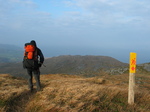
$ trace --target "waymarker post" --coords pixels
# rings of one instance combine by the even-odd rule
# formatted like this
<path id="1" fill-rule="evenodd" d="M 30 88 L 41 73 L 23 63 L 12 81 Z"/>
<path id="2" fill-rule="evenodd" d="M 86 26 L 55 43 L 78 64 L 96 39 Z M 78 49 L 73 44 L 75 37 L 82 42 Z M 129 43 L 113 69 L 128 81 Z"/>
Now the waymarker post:
<path id="1" fill-rule="evenodd" d="M 128 98 L 128 104 L 132 105 L 133 103 L 134 105 L 134 101 L 135 87 L 135 79 L 136 65 L 136 55 L 138 54 L 131 52 L 130 55 L 130 62 L 129 73 L 130 71 L 129 76 L 129 85 Z"/>

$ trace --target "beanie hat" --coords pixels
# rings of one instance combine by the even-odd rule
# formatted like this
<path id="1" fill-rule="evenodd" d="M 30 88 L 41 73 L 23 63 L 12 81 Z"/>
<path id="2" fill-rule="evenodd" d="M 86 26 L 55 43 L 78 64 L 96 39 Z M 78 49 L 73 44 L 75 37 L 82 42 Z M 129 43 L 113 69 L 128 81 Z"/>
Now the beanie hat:
<path id="1" fill-rule="evenodd" d="M 30 43 L 36 47 L 37 47 L 36 42 L 33 40 L 32 39 Z"/>

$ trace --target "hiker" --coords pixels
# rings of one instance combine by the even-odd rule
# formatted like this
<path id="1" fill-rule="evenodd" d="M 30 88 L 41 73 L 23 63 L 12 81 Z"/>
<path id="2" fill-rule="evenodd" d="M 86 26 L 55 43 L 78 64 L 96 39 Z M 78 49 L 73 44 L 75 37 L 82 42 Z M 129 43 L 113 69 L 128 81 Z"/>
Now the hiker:
<path id="1" fill-rule="evenodd" d="M 37 46 L 35 41 L 33 39 L 30 43 L 26 43 L 25 46 L 25 51 L 23 63 L 24 68 L 28 69 L 27 70 L 28 76 L 28 82 L 29 88 L 32 93 L 33 89 L 33 81 L 32 83 L 33 76 L 33 74 L 36 81 L 36 87 L 37 91 L 40 91 L 41 90 L 40 77 L 40 69 L 39 69 L 42 65 L 44 61 L 44 57 L 42 52 Z M 31 52 L 27 51 L 30 49 L 31 50 L 32 48 L 32 51 Z M 28 46 L 30 47 L 27 47 Z"/>

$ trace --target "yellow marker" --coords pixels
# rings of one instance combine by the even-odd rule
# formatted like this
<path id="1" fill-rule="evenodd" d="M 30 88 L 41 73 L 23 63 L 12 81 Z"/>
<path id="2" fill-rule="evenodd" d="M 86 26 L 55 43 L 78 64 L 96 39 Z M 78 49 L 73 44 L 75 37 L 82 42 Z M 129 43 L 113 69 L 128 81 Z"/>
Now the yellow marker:
<path id="1" fill-rule="evenodd" d="M 136 71 L 136 53 L 131 52 L 130 55 L 130 73 L 135 73 Z"/>

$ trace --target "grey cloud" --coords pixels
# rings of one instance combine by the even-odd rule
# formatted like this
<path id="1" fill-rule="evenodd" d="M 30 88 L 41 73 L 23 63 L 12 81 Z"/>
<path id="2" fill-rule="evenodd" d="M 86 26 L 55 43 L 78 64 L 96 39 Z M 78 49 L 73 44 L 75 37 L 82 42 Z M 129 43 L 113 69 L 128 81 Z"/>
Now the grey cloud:
<path id="1" fill-rule="evenodd" d="M 0 17 L 1 25 L 0 29 L 3 25 L 3 28 L 10 28 L 16 30 L 14 29 L 18 30 L 33 29 L 35 28 L 33 27 L 37 28 L 39 26 L 46 24 L 47 21 L 50 21 L 50 13 L 44 12 L 36 11 L 36 7 L 37 7 L 35 3 L 30 0 L 25 0 L 27 1 L 21 0 L 11 0 L 3 1 L 1 0 L 0 3 L 1 4 L 0 11 Z"/>
<path id="2" fill-rule="evenodd" d="M 77 2 L 72 2 L 72 6 L 74 3 L 74 6 L 78 7 L 84 10 L 87 14 L 92 15 L 94 21 L 95 20 L 100 21 L 106 25 L 108 25 L 110 22 L 110 25 L 113 25 L 117 23 L 121 24 L 120 23 L 122 22 L 123 24 L 126 23 L 134 22 L 135 19 L 139 21 L 139 23 L 139 24 L 143 24 L 140 21 L 147 20 L 147 17 L 149 17 L 150 6 L 149 8 L 150 1 L 144 0 L 140 1 L 134 0 L 123 0 L 119 1 L 109 0 L 75 0 Z M 113 24 L 111 23 L 115 23 Z M 137 21 L 136 22 L 137 24 Z"/>
<path id="3" fill-rule="evenodd" d="M 70 40 L 73 40 L 77 42 L 81 40 L 87 41 L 87 38 L 90 38 L 86 45 L 91 45 L 100 43 L 97 41 L 102 41 L 102 44 L 110 40 L 110 43 L 113 47 L 113 40 L 118 41 L 118 38 L 126 38 L 125 34 L 129 31 L 133 32 L 140 31 L 144 23 L 148 26 L 145 27 L 149 28 L 150 26 L 149 20 L 140 14 L 146 10 L 149 10 L 148 5 L 147 5 L 148 1 L 135 3 L 136 6 L 132 5 L 136 0 L 129 1 L 129 0 L 118 2 L 111 0 L 75 0 L 76 2 L 69 1 L 65 3 L 67 3 L 68 7 L 77 7 L 81 9 L 74 11 L 67 11 L 62 13 L 59 17 L 53 18 L 49 12 L 41 12 L 36 9 L 38 7 L 35 3 L 28 0 L 27 1 L 21 0 L 9 0 L 6 2 L 0 1 L 0 2 L 5 4 L 2 8 L 0 7 L 1 12 L 5 14 L 4 19 L 0 18 L 1 24 L 5 27 L 0 27 L 0 29 L 6 29 L 7 31 L 14 30 L 14 36 L 18 35 L 19 31 L 19 36 L 22 34 L 28 38 L 33 37 L 37 38 L 42 36 L 43 37 L 52 39 L 56 41 L 60 39 L 59 44 L 67 41 L 70 44 L 75 43 Z M 142 9 L 142 7 L 147 6 L 145 9 L 139 12 L 134 8 L 137 6 L 142 6 L 138 10 Z M 7 13 L 6 13 L 1 9 L 6 9 Z M 127 38 L 133 38 L 130 34 Z M 6 5 L 12 3 L 8 7 Z M 16 5 L 20 7 L 17 9 Z M 131 14 L 135 12 L 135 15 Z M 143 31 L 146 29 L 142 29 Z M 89 43 L 92 42 L 93 44 Z"/>

